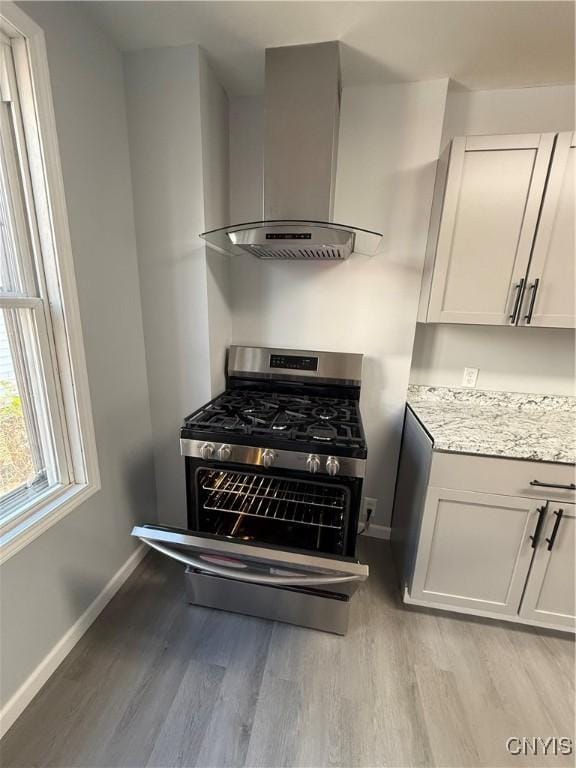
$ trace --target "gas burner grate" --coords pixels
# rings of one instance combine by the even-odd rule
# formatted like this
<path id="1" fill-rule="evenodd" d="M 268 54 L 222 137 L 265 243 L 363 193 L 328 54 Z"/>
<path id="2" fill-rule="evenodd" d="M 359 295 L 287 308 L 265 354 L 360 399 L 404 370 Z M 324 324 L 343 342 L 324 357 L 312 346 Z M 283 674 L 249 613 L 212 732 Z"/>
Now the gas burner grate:
<path id="1" fill-rule="evenodd" d="M 357 400 L 309 395 L 296 395 L 270 391 L 230 389 L 186 420 L 184 428 L 200 439 L 208 439 L 219 431 L 231 436 L 236 435 L 262 443 L 267 439 L 299 444 L 308 443 L 304 449 L 313 451 L 331 447 L 347 448 L 365 450 L 365 443 Z"/>

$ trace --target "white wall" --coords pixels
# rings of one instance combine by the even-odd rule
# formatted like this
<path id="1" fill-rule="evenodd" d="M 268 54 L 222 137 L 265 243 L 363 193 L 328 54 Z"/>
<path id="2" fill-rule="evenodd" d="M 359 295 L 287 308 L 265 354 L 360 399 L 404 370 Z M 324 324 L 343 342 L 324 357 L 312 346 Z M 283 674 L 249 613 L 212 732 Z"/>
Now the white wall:
<path id="1" fill-rule="evenodd" d="M 522 329 L 445 325 L 418 325 L 417 329 L 410 382 L 443 386 L 461 386 L 463 367 L 476 367 L 480 369 L 477 387 L 487 389 L 541 393 L 570 394 L 574 392 L 574 354 L 575 336 L 573 331 L 553 329 Z M 443 144 L 455 135 L 502 133 L 565 131 L 574 129 L 574 86 L 551 86 L 546 87 L 488 91 L 465 92 L 450 88 L 443 134 Z"/>
<path id="2" fill-rule="evenodd" d="M 552 132 L 574 130 L 574 85 L 568 85 L 472 92 L 459 90 L 451 84 L 449 91 L 443 137 L 444 142 L 458 135 L 529 132 Z"/>
<path id="3" fill-rule="evenodd" d="M 210 398 L 208 322 L 205 250 L 198 235 L 203 230 L 204 210 L 200 100 L 199 50 L 196 45 L 173 48 L 150 49 L 125 55 L 126 88 L 136 231 L 141 280 L 142 305 L 154 446 L 154 458 L 160 520 L 168 524 L 185 526 L 185 492 L 183 464 L 179 454 L 178 431 L 183 417 Z"/>
<path id="4" fill-rule="evenodd" d="M 366 354 L 361 405 L 369 443 L 369 457 L 366 493 L 379 499 L 376 522 L 387 525 L 395 480 L 397 452 L 410 365 L 422 265 L 434 176 L 433 164 L 439 151 L 447 87 L 447 80 L 413 84 L 346 88 L 343 92 L 334 220 L 379 229 L 384 233 L 383 253 L 373 258 L 356 256 L 340 264 L 292 262 L 262 262 L 248 255 L 232 259 L 233 342 L 340 351 L 360 352 Z M 261 135 L 262 108 L 257 113 L 255 99 L 240 99 L 231 103 L 231 209 L 241 220 L 261 217 Z"/>
<path id="5" fill-rule="evenodd" d="M 415 342 L 413 364 L 410 379 L 411 383 L 438 386 L 462 386 L 463 367 L 474 367 L 479 369 L 477 387 L 481 389 L 534 393 L 552 393 L 562 395 L 575 395 L 574 374 L 575 356 L 574 335 L 573 331 L 562 329 L 523 328 L 492 328 L 488 326 L 469 326 L 430 325 L 418 327 Z"/>
<path id="6" fill-rule="evenodd" d="M 85 345 L 102 485 L 102 490 L 7 561 L 1 568 L 1 695 L 4 704 L 81 615 L 135 549 L 137 542 L 128 535 L 133 524 L 143 519 L 155 520 L 155 503 L 151 431 L 133 217 L 121 55 L 77 4 L 26 3 L 23 8 L 46 32 L 48 54 Z"/>
<path id="7" fill-rule="evenodd" d="M 218 81 L 204 54 L 200 50 L 200 100 L 204 202 L 204 229 L 209 230 L 228 225 L 230 221 L 229 192 L 229 107 L 227 94 Z M 211 395 L 215 396 L 225 389 L 225 359 L 231 336 L 230 291 L 230 261 L 227 256 L 206 248 L 208 317 Z"/>
<path id="8" fill-rule="evenodd" d="M 209 400 L 215 387 L 223 388 L 223 353 L 230 336 L 230 320 L 226 296 L 228 289 L 228 262 L 217 254 L 207 253 L 198 234 L 205 230 L 207 221 L 216 226 L 227 218 L 227 100 L 196 44 L 182 47 L 150 49 L 125 55 L 125 67 L 128 116 L 136 230 L 141 279 L 142 305 L 153 432 L 159 519 L 166 525 L 186 526 L 184 464 L 179 452 L 178 432 L 184 416 Z"/>

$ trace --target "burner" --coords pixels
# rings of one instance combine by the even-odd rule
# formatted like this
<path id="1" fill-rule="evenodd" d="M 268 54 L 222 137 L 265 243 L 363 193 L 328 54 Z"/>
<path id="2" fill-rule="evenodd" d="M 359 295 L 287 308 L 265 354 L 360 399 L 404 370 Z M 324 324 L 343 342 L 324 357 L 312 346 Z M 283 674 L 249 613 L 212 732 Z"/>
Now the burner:
<path id="1" fill-rule="evenodd" d="M 331 407 L 321 406 L 313 409 L 313 415 L 322 420 L 331 420 L 336 418 L 338 414 L 336 410 Z"/>
<path id="2" fill-rule="evenodd" d="M 293 412 L 287 410 L 285 411 L 280 411 L 275 417 L 272 423 L 272 430 L 277 431 L 283 431 L 294 425 L 294 421 L 305 419 L 305 418 L 302 414 Z"/>
<path id="3" fill-rule="evenodd" d="M 242 425 L 242 423 L 238 416 L 223 416 L 218 422 L 219 426 L 226 430 L 232 430 L 236 429 Z"/>
<path id="4" fill-rule="evenodd" d="M 330 424 L 312 424 L 308 429 L 308 433 L 311 438 L 315 440 L 328 441 L 334 440 L 337 436 L 337 430 Z"/>

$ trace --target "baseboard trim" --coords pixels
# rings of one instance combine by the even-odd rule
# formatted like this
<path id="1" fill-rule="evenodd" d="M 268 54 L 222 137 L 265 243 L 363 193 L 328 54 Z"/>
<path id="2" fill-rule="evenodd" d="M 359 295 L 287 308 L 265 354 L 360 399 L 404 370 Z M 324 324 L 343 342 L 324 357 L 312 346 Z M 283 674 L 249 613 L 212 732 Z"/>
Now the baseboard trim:
<path id="1" fill-rule="evenodd" d="M 365 534 L 368 537 L 389 540 L 391 535 L 391 529 L 390 527 L 377 524 L 371 524 Z"/>
<path id="2" fill-rule="evenodd" d="M 509 622 L 539 629 L 545 629 L 568 633 L 572 634 L 576 634 L 576 626 L 558 625 L 552 623 L 536 622 L 523 618 L 518 615 L 508 615 L 490 611 L 484 611 L 464 606 L 457 606 L 433 601 L 413 599 L 409 593 L 407 587 L 404 587 L 403 600 L 406 605 L 431 609 L 460 614 L 493 620 Z"/>
<path id="3" fill-rule="evenodd" d="M 113 576 L 86 610 L 53 647 L 40 663 L 8 701 L 0 712 L 0 738 L 2 738 L 76 644 L 142 560 L 149 550 L 142 544 L 134 552 L 117 572 Z"/>

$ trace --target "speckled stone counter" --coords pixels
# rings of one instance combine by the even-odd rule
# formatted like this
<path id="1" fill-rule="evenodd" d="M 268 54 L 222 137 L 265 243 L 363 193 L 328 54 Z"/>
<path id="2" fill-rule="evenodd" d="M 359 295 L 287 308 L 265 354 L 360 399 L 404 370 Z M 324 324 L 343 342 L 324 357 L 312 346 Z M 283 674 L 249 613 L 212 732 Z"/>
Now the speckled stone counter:
<path id="1" fill-rule="evenodd" d="M 564 463 L 576 463 L 576 398 L 566 397 L 410 385 L 408 395 L 408 403 L 434 440 L 434 450 Z"/>

